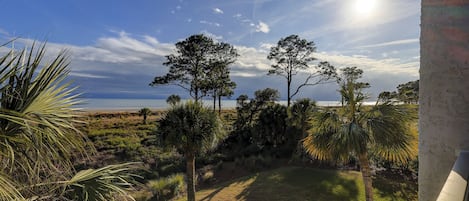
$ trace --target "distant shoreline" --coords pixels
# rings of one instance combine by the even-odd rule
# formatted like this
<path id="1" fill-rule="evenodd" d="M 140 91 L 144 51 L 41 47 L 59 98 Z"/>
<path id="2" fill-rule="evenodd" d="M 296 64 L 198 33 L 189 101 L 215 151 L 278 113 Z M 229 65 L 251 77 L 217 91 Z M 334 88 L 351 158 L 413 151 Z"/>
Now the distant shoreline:
<path id="1" fill-rule="evenodd" d="M 168 110 L 169 106 L 164 99 L 109 99 L 90 98 L 86 99 L 81 99 L 84 103 L 76 106 L 83 112 L 128 112 L 137 111 L 143 108 L 149 108 L 154 111 L 161 110 Z M 236 100 L 222 100 L 222 109 L 235 109 L 237 104 Z M 337 101 L 317 101 L 317 106 L 339 106 L 341 102 Z M 207 100 L 203 100 L 204 105 L 211 108 L 213 106 L 211 101 Z M 276 102 L 281 104 L 286 105 L 287 101 L 282 100 Z M 375 104 L 374 100 L 369 102 L 365 102 L 365 104 Z M 183 102 L 187 100 L 182 100 Z"/>

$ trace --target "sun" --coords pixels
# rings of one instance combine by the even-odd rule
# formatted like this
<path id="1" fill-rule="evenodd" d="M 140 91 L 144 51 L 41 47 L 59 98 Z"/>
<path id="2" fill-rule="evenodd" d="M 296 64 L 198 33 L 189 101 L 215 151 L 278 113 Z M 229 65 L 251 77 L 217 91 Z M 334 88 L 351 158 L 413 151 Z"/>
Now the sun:
<path id="1" fill-rule="evenodd" d="M 376 9 L 376 4 L 378 0 L 356 0 L 354 6 L 355 12 L 362 16 L 369 16 L 373 14 Z"/>

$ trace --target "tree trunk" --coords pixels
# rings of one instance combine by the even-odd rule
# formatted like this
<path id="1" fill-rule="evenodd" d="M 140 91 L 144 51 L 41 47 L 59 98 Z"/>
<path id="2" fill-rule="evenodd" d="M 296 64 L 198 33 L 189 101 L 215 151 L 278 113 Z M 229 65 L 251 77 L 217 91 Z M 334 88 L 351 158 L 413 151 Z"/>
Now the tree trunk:
<path id="1" fill-rule="evenodd" d="M 221 114 L 221 97 L 222 96 L 218 95 L 218 101 L 219 107 L 218 112 L 220 116 Z"/>
<path id="2" fill-rule="evenodd" d="M 291 101 L 291 96 L 290 98 L 291 91 L 290 93 L 291 83 L 291 79 L 287 81 L 287 107 L 290 107 Z"/>
<path id="3" fill-rule="evenodd" d="M 143 116 L 143 124 L 147 124 L 147 116 L 145 113 Z"/>
<path id="4" fill-rule="evenodd" d="M 371 169 L 369 163 L 368 157 L 366 153 L 364 153 L 359 155 L 360 168 L 362 175 L 365 188 L 365 191 L 366 201 L 373 201 L 373 191 L 371 173 Z"/>
<path id="5" fill-rule="evenodd" d="M 186 167 L 187 187 L 187 200 L 190 201 L 195 201 L 195 177 L 194 179 L 195 173 L 195 158 L 194 153 L 188 153 L 186 156 Z"/>
<path id="6" fill-rule="evenodd" d="M 217 98 L 216 94 L 217 94 L 215 90 L 213 93 L 213 112 L 217 111 L 216 110 L 216 96 Z"/>

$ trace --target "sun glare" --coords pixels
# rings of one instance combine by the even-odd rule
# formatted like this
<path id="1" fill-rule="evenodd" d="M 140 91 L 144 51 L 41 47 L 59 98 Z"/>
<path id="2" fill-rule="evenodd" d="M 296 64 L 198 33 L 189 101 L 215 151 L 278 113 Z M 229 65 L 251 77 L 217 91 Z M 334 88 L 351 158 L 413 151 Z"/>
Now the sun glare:
<path id="1" fill-rule="evenodd" d="M 372 15 L 375 10 L 377 0 L 356 0 L 355 3 L 354 7 L 356 12 L 360 15 L 363 16 L 368 16 Z"/>

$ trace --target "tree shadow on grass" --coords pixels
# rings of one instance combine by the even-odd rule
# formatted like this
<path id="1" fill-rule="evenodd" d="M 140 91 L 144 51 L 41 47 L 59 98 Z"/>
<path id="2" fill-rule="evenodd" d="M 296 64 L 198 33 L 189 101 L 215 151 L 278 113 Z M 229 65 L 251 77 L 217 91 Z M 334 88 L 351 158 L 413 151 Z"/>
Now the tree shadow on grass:
<path id="1" fill-rule="evenodd" d="M 226 192 L 221 192 L 225 189 L 228 188 L 233 185 L 241 185 L 241 184 L 249 182 L 249 180 L 255 179 L 256 178 L 255 174 L 254 176 L 248 176 L 242 177 L 238 179 L 237 178 L 235 182 L 225 182 L 217 186 L 214 191 L 213 191 L 207 195 L 197 200 L 201 201 L 205 201 L 220 200 L 215 198 L 217 195 L 221 193 L 222 194 Z M 228 190 L 229 192 L 229 189 Z"/>
<path id="2" fill-rule="evenodd" d="M 215 190 L 206 196 L 200 199 L 200 201 L 210 201 L 221 191 L 226 187 L 229 185 L 224 185 L 226 186 L 221 186 L 219 187 Z"/>
<path id="3" fill-rule="evenodd" d="M 410 181 L 406 180 L 402 177 L 392 177 L 392 178 L 381 175 L 378 175 L 373 181 L 374 191 L 375 195 L 379 195 L 379 196 L 384 198 L 388 198 L 392 200 L 418 200 L 418 186 L 417 182 Z"/>
<path id="4" fill-rule="evenodd" d="M 266 172 L 259 173 L 255 180 L 240 193 L 236 196 L 236 200 L 253 200 L 260 201 L 264 200 L 275 201 L 285 200 L 294 201 L 296 200 L 301 201 L 309 200 L 320 201 L 328 201 L 359 200 L 359 191 L 357 174 L 344 174 L 339 171 L 312 169 L 313 168 L 290 167 L 288 168 L 282 168 Z"/>

